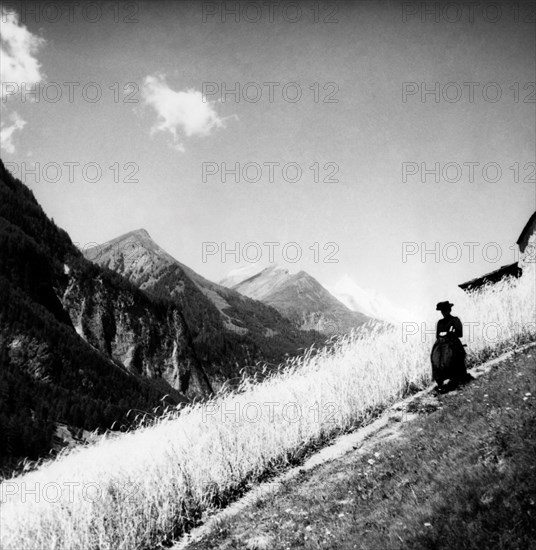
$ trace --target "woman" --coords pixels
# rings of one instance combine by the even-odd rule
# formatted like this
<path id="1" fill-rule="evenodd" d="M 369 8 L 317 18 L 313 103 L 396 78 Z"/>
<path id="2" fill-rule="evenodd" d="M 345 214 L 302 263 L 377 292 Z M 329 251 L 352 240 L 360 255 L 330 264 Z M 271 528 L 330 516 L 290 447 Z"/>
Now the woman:
<path id="1" fill-rule="evenodd" d="M 463 325 L 459 318 L 451 315 L 453 304 L 447 301 L 436 304 L 436 310 L 441 312 L 443 318 L 438 321 L 436 328 L 436 341 L 432 349 L 431 357 L 433 377 L 437 384 L 437 389 L 442 392 L 444 381 L 448 379 L 456 386 L 471 379 L 466 370 L 465 360 L 466 352 L 460 340 L 463 336 Z"/>

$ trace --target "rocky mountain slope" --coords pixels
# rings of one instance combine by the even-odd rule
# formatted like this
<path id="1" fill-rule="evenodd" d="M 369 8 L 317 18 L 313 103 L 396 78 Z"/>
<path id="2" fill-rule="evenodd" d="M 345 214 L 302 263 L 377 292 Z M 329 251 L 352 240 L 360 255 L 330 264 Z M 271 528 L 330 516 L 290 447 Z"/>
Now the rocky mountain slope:
<path id="1" fill-rule="evenodd" d="M 222 284 L 231 285 L 232 289 L 237 291 L 244 295 L 262 302 L 273 307 L 302 330 L 316 330 L 328 336 L 347 333 L 353 328 L 357 328 L 367 322 L 371 318 L 359 312 L 350 310 L 332 295 L 315 279 L 304 271 L 292 274 L 287 270 L 274 264 L 253 275 L 239 281 L 236 272 L 229 278 L 223 279 Z"/>
<path id="2" fill-rule="evenodd" d="M 237 377 L 241 368 L 245 368 L 247 372 L 254 372 L 258 361 L 280 362 L 287 355 L 295 355 L 313 343 L 322 343 L 325 339 L 317 333 L 300 331 L 287 319 L 271 307 L 206 279 L 174 258 L 154 242 L 146 230 L 139 229 L 85 251 L 86 257 L 98 265 L 112 269 L 146 292 L 163 299 L 171 299 L 180 306 L 192 336 L 195 350 L 209 376 L 213 387 L 218 388 L 224 382 Z"/>
<path id="3" fill-rule="evenodd" d="M 95 265 L 84 258 L 67 235 L 47 217 L 28 188 L 10 175 L 0 160 L 0 450 L 0 465 L 17 457 L 35 458 L 48 450 L 57 422 L 91 430 L 119 426 L 129 410 L 149 411 L 163 402 L 175 404 L 190 398 L 202 398 L 212 393 L 211 385 L 195 353 L 180 307 L 148 295 L 115 273 Z"/>

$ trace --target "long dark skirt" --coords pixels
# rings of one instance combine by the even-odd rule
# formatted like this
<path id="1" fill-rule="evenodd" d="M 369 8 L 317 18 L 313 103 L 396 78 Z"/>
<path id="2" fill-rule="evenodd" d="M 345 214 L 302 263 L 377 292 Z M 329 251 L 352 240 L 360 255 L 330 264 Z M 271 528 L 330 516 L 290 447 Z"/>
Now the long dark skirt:
<path id="1" fill-rule="evenodd" d="M 465 363 L 465 351 L 463 346 L 458 338 L 439 337 L 434 344 L 431 352 L 432 376 L 435 382 L 440 385 L 447 379 L 455 381 L 463 381 L 467 377 L 467 373 Z"/>

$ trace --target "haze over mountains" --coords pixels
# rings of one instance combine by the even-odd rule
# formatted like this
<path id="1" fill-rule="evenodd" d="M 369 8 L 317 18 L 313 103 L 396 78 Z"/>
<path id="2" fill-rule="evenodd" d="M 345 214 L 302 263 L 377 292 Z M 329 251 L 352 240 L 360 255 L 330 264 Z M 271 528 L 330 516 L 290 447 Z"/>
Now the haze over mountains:
<path id="1" fill-rule="evenodd" d="M 368 316 L 378 319 L 390 322 L 408 321 L 414 318 L 413 314 L 407 310 L 394 306 L 381 294 L 377 291 L 362 288 L 353 281 L 348 275 L 344 275 L 335 285 L 327 287 L 330 293 L 351 310 L 360 312 Z"/>

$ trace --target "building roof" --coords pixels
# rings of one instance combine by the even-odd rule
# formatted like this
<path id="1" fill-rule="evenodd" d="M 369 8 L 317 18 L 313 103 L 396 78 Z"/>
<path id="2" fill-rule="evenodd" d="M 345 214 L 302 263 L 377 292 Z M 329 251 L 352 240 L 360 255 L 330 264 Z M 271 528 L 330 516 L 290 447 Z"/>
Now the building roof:
<path id="1" fill-rule="evenodd" d="M 535 230 L 536 224 L 536 210 L 529 219 L 522 231 L 516 243 L 520 248 L 524 248 L 529 239 L 531 233 Z"/>
<path id="2" fill-rule="evenodd" d="M 458 285 L 463 291 L 470 291 L 480 287 L 488 283 L 495 283 L 507 276 L 521 277 L 522 269 L 516 261 L 515 263 L 502 266 L 498 269 Z M 520 251 L 523 253 L 526 246 L 532 233 L 536 231 L 536 210 L 531 216 L 522 231 L 516 243 L 519 247 Z"/>
<path id="3" fill-rule="evenodd" d="M 488 283 L 495 283 L 507 276 L 519 277 L 521 275 L 522 271 L 517 262 L 500 267 L 499 269 L 498 269 L 491 272 L 458 285 L 462 290 L 467 291 L 474 290 Z"/>

